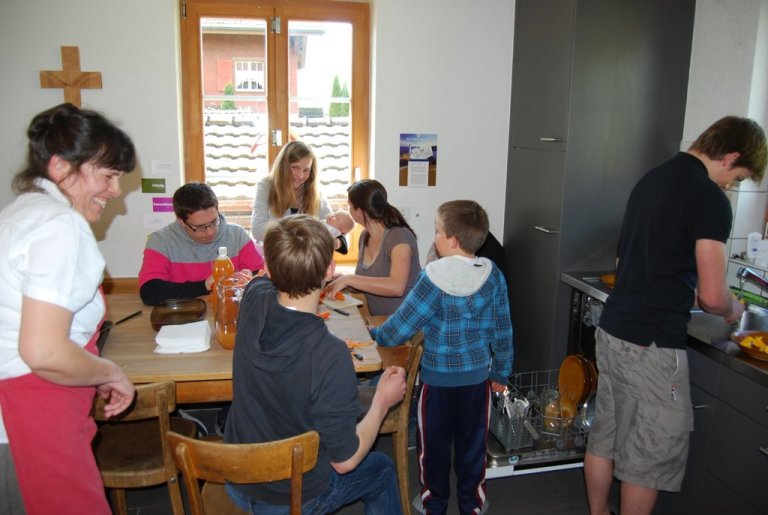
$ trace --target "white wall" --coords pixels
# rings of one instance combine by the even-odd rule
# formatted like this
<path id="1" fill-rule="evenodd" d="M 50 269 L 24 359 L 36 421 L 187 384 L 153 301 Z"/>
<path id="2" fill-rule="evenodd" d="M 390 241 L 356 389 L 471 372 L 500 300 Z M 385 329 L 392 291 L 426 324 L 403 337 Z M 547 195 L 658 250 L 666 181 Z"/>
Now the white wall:
<path id="1" fill-rule="evenodd" d="M 410 220 L 419 235 L 422 259 L 432 238 L 434 210 L 442 201 L 458 198 L 477 198 L 489 212 L 492 232 L 502 235 L 507 154 L 514 1 L 486 0 L 480 3 L 463 0 L 372 0 L 375 70 L 373 83 L 372 172 L 385 185 L 395 206 L 410 208 Z M 112 277 L 136 277 L 147 232 L 143 227 L 143 215 L 151 213 L 151 196 L 138 192 L 140 173 L 147 174 L 153 158 L 168 161 L 176 172 L 181 165 L 177 49 L 176 0 L 68 0 L 62 3 L 45 0 L 1 0 L 0 5 L 0 96 L 4 105 L 0 129 L 0 166 L 6 187 L 0 187 L 0 208 L 13 198 L 6 185 L 24 161 L 25 128 L 34 114 L 63 100 L 62 90 L 39 88 L 38 71 L 60 69 L 60 45 L 80 46 L 82 70 L 102 72 L 104 89 L 82 91 L 83 105 L 105 112 L 132 136 L 138 148 L 141 168 L 127 177 L 125 200 L 112 205 L 105 224 L 96 231 Z M 685 140 L 696 134 L 712 120 L 728 112 L 746 115 L 751 105 L 750 80 L 744 78 L 758 54 L 765 56 L 765 48 L 755 51 L 754 36 L 759 10 L 768 0 L 698 0 L 698 5 Z M 437 187 L 425 189 L 397 187 L 399 133 L 404 132 L 437 132 L 439 149 Z M 181 183 L 180 177 L 172 177 L 167 185 L 170 193 Z"/>
<path id="2" fill-rule="evenodd" d="M 684 134 L 681 148 L 686 149 L 699 133 L 716 120 L 727 115 L 749 116 L 768 129 L 768 15 L 768 0 L 698 0 L 695 21 Z M 768 179 L 759 184 L 747 181 L 728 192 L 734 214 L 734 222 L 727 250 L 729 255 L 738 254 L 746 250 L 746 239 L 749 232 L 764 232 Z M 735 273 L 740 265 L 731 263 L 728 272 L 730 285 L 738 285 Z"/>
<path id="3" fill-rule="evenodd" d="M 483 2 L 424 0 L 416 2 L 405 0 L 375 0 L 373 6 L 375 29 L 374 59 L 376 68 L 374 83 L 373 174 L 386 187 L 392 204 L 410 209 L 409 222 L 417 233 L 422 263 L 434 234 L 434 213 L 440 204 L 448 200 L 467 198 L 477 200 L 488 212 L 493 233 L 502 240 L 508 143 L 514 10 L 514 3 L 507 0 L 487 0 Z M 400 133 L 438 133 L 437 186 L 428 188 L 398 187 L 398 149 Z"/>
<path id="4" fill-rule="evenodd" d="M 3 0 L 0 4 L 0 96 L 3 114 L 0 124 L 0 168 L 2 175 L 0 190 L 0 206 L 4 206 L 13 199 L 9 187 L 11 178 L 23 165 L 26 149 L 25 129 L 34 114 L 63 101 L 63 91 L 59 89 L 40 89 L 39 70 L 61 70 L 60 46 L 79 46 L 82 71 L 101 71 L 103 89 L 81 91 L 83 106 L 103 112 L 133 138 L 139 154 L 140 168 L 123 178 L 124 199 L 111 201 L 100 225 L 94 229 L 107 262 L 107 272 L 116 277 L 135 277 L 138 273 L 147 233 L 143 228 L 143 215 L 151 213 L 151 196 L 139 192 L 139 180 L 142 174 L 148 175 L 151 159 L 169 161 L 176 174 L 167 182 L 171 194 L 180 184 L 180 130 L 177 85 L 176 1 L 170 0 L 69 0 L 62 2 L 43 0 Z"/>

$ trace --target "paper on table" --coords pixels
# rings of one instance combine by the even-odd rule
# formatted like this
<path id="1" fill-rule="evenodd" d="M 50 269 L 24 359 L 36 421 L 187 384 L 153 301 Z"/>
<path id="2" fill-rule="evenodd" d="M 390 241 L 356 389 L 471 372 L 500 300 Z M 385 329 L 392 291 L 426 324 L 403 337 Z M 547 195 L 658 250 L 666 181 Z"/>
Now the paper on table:
<path id="1" fill-rule="evenodd" d="M 166 325 L 161 328 L 156 337 L 156 344 L 155 353 L 189 353 L 207 351 L 210 347 L 211 329 L 208 320 L 176 325 Z"/>
<path id="2" fill-rule="evenodd" d="M 344 294 L 344 300 L 340 300 L 332 299 L 324 297 L 321 302 L 325 305 L 331 308 L 343 309 L 345 308 L 362 306 L 364 302 L 348 294 Z"/>

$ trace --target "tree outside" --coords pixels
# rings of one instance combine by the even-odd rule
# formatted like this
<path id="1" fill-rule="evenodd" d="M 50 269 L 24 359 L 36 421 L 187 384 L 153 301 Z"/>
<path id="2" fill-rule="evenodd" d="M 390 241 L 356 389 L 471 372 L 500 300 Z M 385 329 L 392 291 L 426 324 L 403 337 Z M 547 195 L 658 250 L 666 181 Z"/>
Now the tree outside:
<path id="1" fill-rule="evenodd" d="M 332 117 L 344 117 L 349 116 L 349 103 L 347 102 L 342 103 L 332 102 L 329 108 L 329 115 Z M 339 77 L 340 76 L 336 75 L 333 82 L 331 96 L 333 98 L 349 98 L 348 88 L 346 82 L 343 87 L 341 87 Z"/>

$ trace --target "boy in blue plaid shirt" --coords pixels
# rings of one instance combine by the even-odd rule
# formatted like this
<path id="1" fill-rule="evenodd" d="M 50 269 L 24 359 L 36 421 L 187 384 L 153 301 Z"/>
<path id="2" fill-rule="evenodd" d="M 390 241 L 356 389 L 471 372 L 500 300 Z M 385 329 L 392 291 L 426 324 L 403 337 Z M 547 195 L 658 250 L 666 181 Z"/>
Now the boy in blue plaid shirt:
<path id="1" fill-rule="evenodd" d="M 457 478 L 457 497 L 460 514 L 478 514 L 486 511 L 485 486 L 486 443 L 491 391 L 502 391 L 512 370 L 513 352 L 512 331 L 505 280 L 500 270 L 489 259 L 476 257 L 475 253 L 487 237 L 489 225 L 486 211 L 475 201 L 457 200 L 442 204 L 438 209 L 435 226 L 435 247 L 441 259 L 428 264 L 401 306 L 382 326 L 371 330 L 372 335 L 379 345 L 388 346 L 401 344 L 423 329 L 425 349 L 421 365 L 422 390 L 418 404 L 418 457 L 422 490 L 413 503 L 420 513 L 446 514 L 449 496 L 452 447 Z"/>

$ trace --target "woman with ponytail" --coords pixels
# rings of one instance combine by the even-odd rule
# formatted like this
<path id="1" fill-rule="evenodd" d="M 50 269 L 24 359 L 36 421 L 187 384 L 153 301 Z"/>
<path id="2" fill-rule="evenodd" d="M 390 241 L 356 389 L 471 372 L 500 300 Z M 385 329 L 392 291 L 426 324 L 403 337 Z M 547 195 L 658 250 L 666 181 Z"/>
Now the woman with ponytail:
<path id="1" fill-rule="evenodd" d="M 371 315 L 389 315 L 394 313 L 414 284 L 420 271 L 420 266 L 417 243 L 415 234 L 398 209 L 388 203 L 386 189 L 376 180 L 366 179 L 355 182 L 348 189 L 349 212 L 356 222 L 364 227 L 359 244 L 359 255 L 355 274 L 341 275 L 334 278 L 326 288 L 325 293 L 330 296 L 343 289 L 349 287 L 365 293 L 368 309 Z"/>

